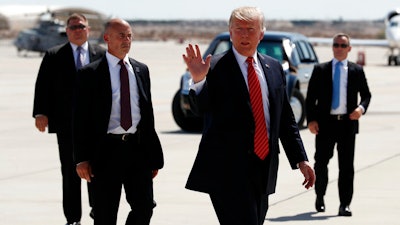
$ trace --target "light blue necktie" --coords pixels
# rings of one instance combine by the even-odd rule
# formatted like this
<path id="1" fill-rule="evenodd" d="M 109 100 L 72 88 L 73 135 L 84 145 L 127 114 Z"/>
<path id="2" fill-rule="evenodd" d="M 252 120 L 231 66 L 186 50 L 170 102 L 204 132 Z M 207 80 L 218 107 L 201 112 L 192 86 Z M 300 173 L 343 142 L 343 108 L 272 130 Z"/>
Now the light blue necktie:
<path id="1" fill-rule="evenodd" d="M 332 103 L 332 107 L 333 109 L 337 109 L 339 107 L 340 97 L 340 69 L 342 64 L 340 61 L 336 63 L 334 72 L 333 83 Z"/>
<path id="2" fill-rule="evenodd" d="M 82 48 L 83 47 L 79 46 L 78 45 L 77 50 L 76 64 L 76 68 L 77 70 L 81 68 L 82 66 L 81 55 L 82 51 L 81 53 Z"/>

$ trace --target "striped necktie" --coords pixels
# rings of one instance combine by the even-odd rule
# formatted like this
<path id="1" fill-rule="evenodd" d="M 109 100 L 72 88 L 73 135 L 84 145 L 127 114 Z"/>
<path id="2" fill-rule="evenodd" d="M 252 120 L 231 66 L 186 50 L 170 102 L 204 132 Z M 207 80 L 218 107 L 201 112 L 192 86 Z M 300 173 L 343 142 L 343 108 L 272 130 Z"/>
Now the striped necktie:
<path id="1" fill-rule="evenodd" d="M 250 100 L 252 108 L 254 118 L 255 122 L 254 147 L 254 152 L 260 159 L 264 160 L 269 152 L 269 141 L 266 123 L 264 114 L 264 110 L 260 85 L 258 78 L 253 65 L 253 57 L 248 57 L 246 61 L 248 65 L 248 81 Z"/>

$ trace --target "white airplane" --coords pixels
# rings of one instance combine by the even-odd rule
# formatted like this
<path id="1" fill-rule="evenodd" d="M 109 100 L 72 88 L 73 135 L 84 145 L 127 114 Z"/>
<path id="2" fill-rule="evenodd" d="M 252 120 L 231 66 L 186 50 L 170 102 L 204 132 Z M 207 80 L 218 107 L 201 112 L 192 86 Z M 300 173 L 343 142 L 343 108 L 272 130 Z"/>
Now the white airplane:
<path id="1" fill-rule="evenodd" d="M 389 48 L 388 65 L 400 65 L 400 7 L 388 13 L 385 19 L 385 33 L 386 39 L 380 39 L 382 40 L 374 39 L 351 39 L 351 46 L 371 46 L 384 47 Z M 332 39 L 326 38 L 322 38 L 310 37 L 309 40 L 314 44 L 332 44 Z"/>
<path id="2" fill-rule="evenodd" d="M 386 32 L 385 32 L 388 43 L 391 53 L 389 56 L 388 60 L 388 64 L 391 65 L 393 61 L 395 65 L 399 65 L 400 63 L 400 9 L 396 9 L 396 10 L 390 12 L 386 18 L 385 22 L 386 26 Z"/>

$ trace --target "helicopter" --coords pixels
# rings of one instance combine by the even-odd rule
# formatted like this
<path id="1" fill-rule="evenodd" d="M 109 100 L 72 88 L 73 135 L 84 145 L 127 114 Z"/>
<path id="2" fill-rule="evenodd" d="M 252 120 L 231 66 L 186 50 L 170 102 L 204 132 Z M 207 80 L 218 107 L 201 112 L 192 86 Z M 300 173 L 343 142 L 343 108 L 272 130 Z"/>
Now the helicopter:
<path id="1" fill-rule="evenodd" d="M 105 22 L 108 17 L 101 13 L 89 9 L 66 7 L 46 11 L 39 15 L 37 25 L 34 27 L 21 30 L 13 42 L 14 46 L 17 48 L 18 56 L 25 52 L 24 56 L 26 56 L 28 52 L 38 52 L 42 56 L 50 48 L 57 45 L 62 44 L 68 41 L 66 33 L 66 21 L 69 15 L 75 12 L 84 14 L 89 21 L 91 29 L 91 33 L 89 41 L 97 43 L 101 42 L 101 35 L 103 31 Z"/>
<path id="2" fill-rule="evenodd" d="M 68 39 L 66 33 L 65 26 L 64 22 L 60 21 L 57 19 L 52 19 L 48 20 L 40 20 L 38 25 L 35 28 L 25 29 L 20 32 L 16 38 L 13 43 L 17 48 L 18 54 L 25 50 L 26 51 L 31 51 L 38 52 L 42 55 L 48 49 L 54 46 L 67 42 Z"/>

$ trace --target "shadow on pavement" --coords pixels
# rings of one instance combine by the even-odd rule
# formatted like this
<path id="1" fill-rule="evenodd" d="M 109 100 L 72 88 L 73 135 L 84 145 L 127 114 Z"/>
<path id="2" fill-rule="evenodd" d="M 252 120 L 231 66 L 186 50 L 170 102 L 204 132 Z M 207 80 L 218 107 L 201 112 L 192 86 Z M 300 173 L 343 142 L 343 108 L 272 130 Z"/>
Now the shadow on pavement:
<path id="1" fill-rule="evenodd" d="M 285 216 L 273 218 L 267 218 L 266 220 L 270 221 L 271 222 L 278 222 L 297 221 L 314 221 L 319 220 L 317 221 L 328 220 L 329 218 L 336 217 L 338 216 L 334 215 L 327 215 L 319 214 L 316 212 L 305 212 L 307 213 L 303 213 L 291 216 Z M 314 216 L 317 214 L 318 214 L 318 216 Z"/>

